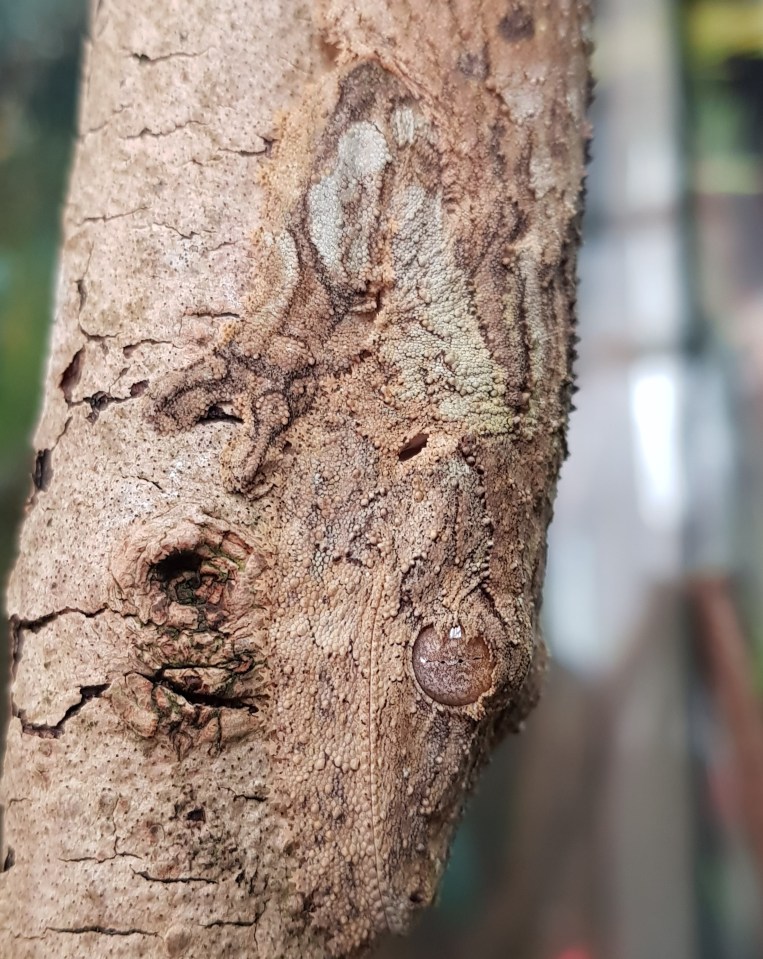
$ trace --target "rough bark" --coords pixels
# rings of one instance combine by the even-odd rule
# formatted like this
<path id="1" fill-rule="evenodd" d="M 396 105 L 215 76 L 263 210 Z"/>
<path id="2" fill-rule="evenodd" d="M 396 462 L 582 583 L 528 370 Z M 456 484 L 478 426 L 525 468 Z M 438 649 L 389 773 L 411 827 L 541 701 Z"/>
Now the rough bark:
<path id="1" fill-rule="evenodd" d="M 0 880 L 0 952 L 19 958 L 49 956 L 317 957 L 359 954 L 380 933 L 403 931 L 434 895 L 455 823 L 476 771 L 499 736 L 518 726 L 535 699 L 545 657 L 538 622 L 546 534 L 569 406 L 578 211 L 584 161 L 588 9 L 585 0 L 299 3 L 294 0 L 226 0 L 201 6 L 164 0 L 98 0 L 86 52 L 79 139 L 66 211 L 55 324 L 34 481 L 9 598 L 14 644 L 13 712 L 4 771 L 5 869 Z"/>

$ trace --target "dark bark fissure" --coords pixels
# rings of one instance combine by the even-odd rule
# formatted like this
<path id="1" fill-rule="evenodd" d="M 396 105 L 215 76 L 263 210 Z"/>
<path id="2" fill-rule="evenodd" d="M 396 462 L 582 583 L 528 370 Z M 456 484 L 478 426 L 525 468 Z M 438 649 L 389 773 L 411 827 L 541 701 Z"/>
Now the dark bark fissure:
<path id="1" fill-rule="evenodd" d="M 223 695 L 194 691 L 186 685 L 177 682 L 166 675 L 165 670 L 179 668 L 174 665 L 162 667 L 151 675 L 144 676 L 155 686 L 163 688 L 176 695 L 181 697 L 190 704 L 194 705 L 241 710 L 247 710 L 251 715 L 260 712 L 257 706 L 240 698 L 234 697 L 227 697 Z"/>
<path id="2" fill-rule="evenodd" d="M 83 934 L 92 933 L 109 936 L 132 936 L 136 935 L 157 938 L 158 934 L 139 929 L 127 929 L 123 930 L 114 928 L 94 925 L 70 928 L 62 927 L 46 927 L 46 931 L 67 934 Z"/>
<path id="3" fill-rule="evenodd" d="M 173 884 L 178 883 L 182 884 L 193 883 L 199 883 L 216 885 L 218 880 L 201 877 L 197 877 L 191 876 L 185 877 L 163 878 L 151 875 L 146 871 L 134 871 L 134 874 L 148 881 L 166 884 Z"/>
<path id="4" fill-rule="evenodd" d="M 80 687 L 81 699 L 67 709 L 62 718 L 55 725 L 43 724 L 36 724 L 28 722 L 25 717 L 25 710 L 14 708 L 14 713 L 21 721 L 23 733 L 44 738 L 58 738 L 62 735 L 65 725 L 72 716 L 76 715 L 87 703 L 101 696 L 109 688 L 110 683 Z"/>

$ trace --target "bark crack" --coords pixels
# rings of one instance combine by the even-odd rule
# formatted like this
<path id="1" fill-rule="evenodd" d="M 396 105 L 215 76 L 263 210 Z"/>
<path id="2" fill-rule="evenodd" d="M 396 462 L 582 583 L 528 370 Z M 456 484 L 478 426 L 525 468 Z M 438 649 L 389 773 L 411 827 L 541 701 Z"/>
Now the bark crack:
<path id="1" fill-rule="evenodd" d="M 136 474 L 133 478 L 139 481 L 144 482 L 151 485 L 155 488 L 162 493 L 166 493 L 164 489 L 158 482 L 140 474 Z M 131 478 L 124 475 L 125 474 L 120 474 L 124 480 Z"/>
<path id="2" fill-rule="evenodd" d="M 264 146 L 260 149 L 250 149 L 230 147 L 218 146 L 217 148 L 219 152 L 231 154 L 246 158 L 259 157 L 269 157 L 272 151 L 274 140 L 264 137 L 260 137 L 263 141 Z"/>
<path id="3" fill-rule="evenodd" d="M 174 667 L 162 667 L 151 675 L 140 674 L 155 686 L 160 686 L 181 697 L 191 705 L 196 705 L 247 711 L 252 714 L 259 712 L 258 707 L 240 698 L 210 693 L 205 693 L 194 691 L 166 676 L 165 669 Z"/>
<path id="4" fill-rule="evenodd" d="M 41 628 L 63 615 L 72 614 L 79 614 L 87 618 L 95 618 L 110 610 L 106 605 L 93 610 L 88 610 L 72 607 L 64 607 L 60 609 L 31 620 L 27 619 L 17 618 L 16 621 L 18 629 L 26 629 L 35 633 Z"/>
<path id="5" fill-rule="evenodd" d="M 253 920 L 215 920 L 209 923 L 202 924 L 202 928 L 213 928 L 223 926 L 254 927 L 257 923 L 257 919 Z"/>
<path id="6" fill-rule="evenodd" d="M 83 934 L 92 933 L 109 936 L 132 936 L 136 935 L 157 938 L 159 934 L 136 928 L 120 929 L 95 925 L 75 927 L 57 927 L 47 926 L 45 931 L 67 934 Z"/>
<path id="7" fill-rule="evenodd" d="M 134 874 L 148 881 L 166 884 L 173 884 L 178 883 L 185 884 L 189 883 L 218 884 L 218 880 L 201 877 L 190 876 L 167 878 L 163 878 L 151 875 L 146 871 L 139 871 L 133 870 Z"/>
<path id="8" fill-rule="evenodd" d="M 63 733 L 65 725 L 69 719 L 81 711 L 86 704 L 94 699 L 99 698 L 109 688 L 110 683 L 79 687 L 81 696 L 80 700 L 68 708 L 60 720 L 55 724 L 37 724 L 26 721 L 25 710 L 14 707 L 14 714 L 21 720 L 22 733 L 48 739 L 59 738 Z"/>
<path id="9" fill-rule="evenodd" d="M 101 334 L 90 332 L 84 328 L 81 322 L 78 322 L 78 324 L 80 331 L 87 340 L 99 343 L 112 339 L 118 339 L 118 334 L 103 333 Z"/>
<path id="10" fill-rule="evenodd" d="M 128 217 L 147 210 L 146 206 L 142 206 L 129 210 L 111 214 L 104 214 L 84 217 L 78 221 L 75 221 L 77 226 L 82 226 L 88 223 L 104 222 L 108 222 L 122 218 Z"/>
<path id="11" fill-rule="evenodd" d="M 241 315 L 238 313 L 229 311 L 200 310 L 202 311 L 186 311 L 185 316 L 189 317 L 206 318 L 222 318 L 241 319 Z"/>
<path id="12" fill-rule="evenodd" d="M 237 793 L 229 787 L 225 786 L 223 788 L 228 792 L 232 794 L 233 799 L 237 800 L 241 799 L 246 801 L 259 802 L 265 802 L 268 798 L 265 792 L 260 792 L 251 794 Z"/>
<path id="13" fill-rule="evenodd" d="M 127 357 L 132 352 L 142 346 L 147 345 L 167 345 L 171 346 L 175 345 L 174 341 L 147 337 L 127 344 L 122 347 L 123 352 Z"/>
<path id="14" fill-rule="evenodd" d="M 214 47 L 209 47 L 203 50 L 195 52 L 181 51 L 172 51 L 168 53 L 156 56 L 151 56 L 147 54 L 133 51 L 129 51 L 130 58 L 135 60 L 143 65 L 149 65 L 157 63 L 169 61 L 175 59 L 196 59 L 209 53 Z"/>
<path id="15" fill-rule="evenodd" d="M 91 407 L 85 419 L 92 424 L 97 420 L 101 412 L 112 404 L 121 404 L 140 397 L 148 386 L 148 380 L 141 380 L 131 384 L 129 396 L 115 396 L 105 391 L 97 391 L 76 401 L 67 401 L 67 405 L 71 408 L 87 405 Z"/>
<path id="16" fill-rule="evenodd" d="M 191 125 L 206 126 L 207 124 L 202 121 L 194 119 L 190 119 L 176 125 L 168 130 L 155 130 L 145 127 L 137 134 L 130 134 L 121 138 L 124 140 L 131 140 L 151 138 L 162 138 L 173 134 Z"/>
<path id="17" fill-rule="evenodd" d="M 72 863 L 89 862 L 100 864 L 113 861 L 119 858 L 123 858 L 142 859 L 142 857 L 135 854 L 115 851 L 114 855 L 102 857 L 94 856 L 70 857 L 57 857 L 60 862 Z"/>
<path id="18" fill-rule="evenodd" d="M 153 225 L 160 228 L 165 229 L 179 236 L 181 239 L 188 240 L 192 239 L 201 235 L 201 232 L 192 230 L 190 232 L 186 233 L 171 224 L 160 221 L 153 221 Z M 208 233 L 209 231 L 202 231 Z"/>
<path id="19" fill-rule="evenodd" d="M 93 127 L 83 130 L 79 137 L 80 141 L 84 140 L 87 137 L 103 131 L 113 120 L 117 116 L 129 108 L 130 107 L 124 105 L 115 109 L 105 120 Z M 88 77 L 88 84 L 89 82 L 89 75 Z"/>
<path id="20" fill-rule="evenodd" d="M 53 474 L 52 463 L 52 454 L 68 428 L 72 418 L 68 416 L 61 430 L 50 447 L 37 451 L 32 475 L 33 485 L 33 491 L 29 501 L 30 508 L 37 504 L 39 493 L 47 491 L 51 483 Z"/>

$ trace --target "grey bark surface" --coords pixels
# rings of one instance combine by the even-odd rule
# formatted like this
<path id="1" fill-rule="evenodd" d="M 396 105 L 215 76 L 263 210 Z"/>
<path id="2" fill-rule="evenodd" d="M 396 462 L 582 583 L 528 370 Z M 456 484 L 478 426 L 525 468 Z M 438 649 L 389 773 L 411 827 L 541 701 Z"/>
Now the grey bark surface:
<path id="1" fill-rule="evenodd" d="M 384 932 L 402 932 L 433 899 L 464 799 L 493 743 L 520 724 L 535 702 L 546 659 L 538 624 L 545 542 L 569 407 L 576 251 L 586 129 L 588 6 L 583 2 L 325 3 L 237 0 L 194 6 L 163 0 L 99 0 L 93 4 L 82 82 L 79 137 L 66 209 L 55 319 L 34 480 L 8 600 L 13 640 L 13 708 L 2 785 L 5 845 L 0 883 L 0 954 L 17 957 L 307 957 L 360 955 Z"/>

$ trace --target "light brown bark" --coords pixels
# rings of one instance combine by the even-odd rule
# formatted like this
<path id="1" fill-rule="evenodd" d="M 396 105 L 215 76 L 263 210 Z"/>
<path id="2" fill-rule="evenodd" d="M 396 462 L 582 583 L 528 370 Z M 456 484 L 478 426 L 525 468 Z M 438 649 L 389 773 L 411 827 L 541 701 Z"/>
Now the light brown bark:
<path id="1" fill-rule="evenodd" d="M 201 6 L 162 0 L 100 0 L 94 5 L 82 87 L 80 133 L 66 211 L 55 323 L 35 479 L 9 595 L 14 645 L 14 703 L 3 782 L 5 869 L 0 878 L 0 953 L 17 957 L 67 956 L 306 957 L 356 955 L 386 931 L 402 932 L 434 896 L 455 823 L 478 768 L 503 732 L 518 727 L 534 702 L 545 661 L 538 625 L 545 542 L 569 406 L 577 229 L 584 160 L 588 6 L 584 0 L 423 4 L 412 0 L 303 4 L 289 0 L 226 0 Z"/>

